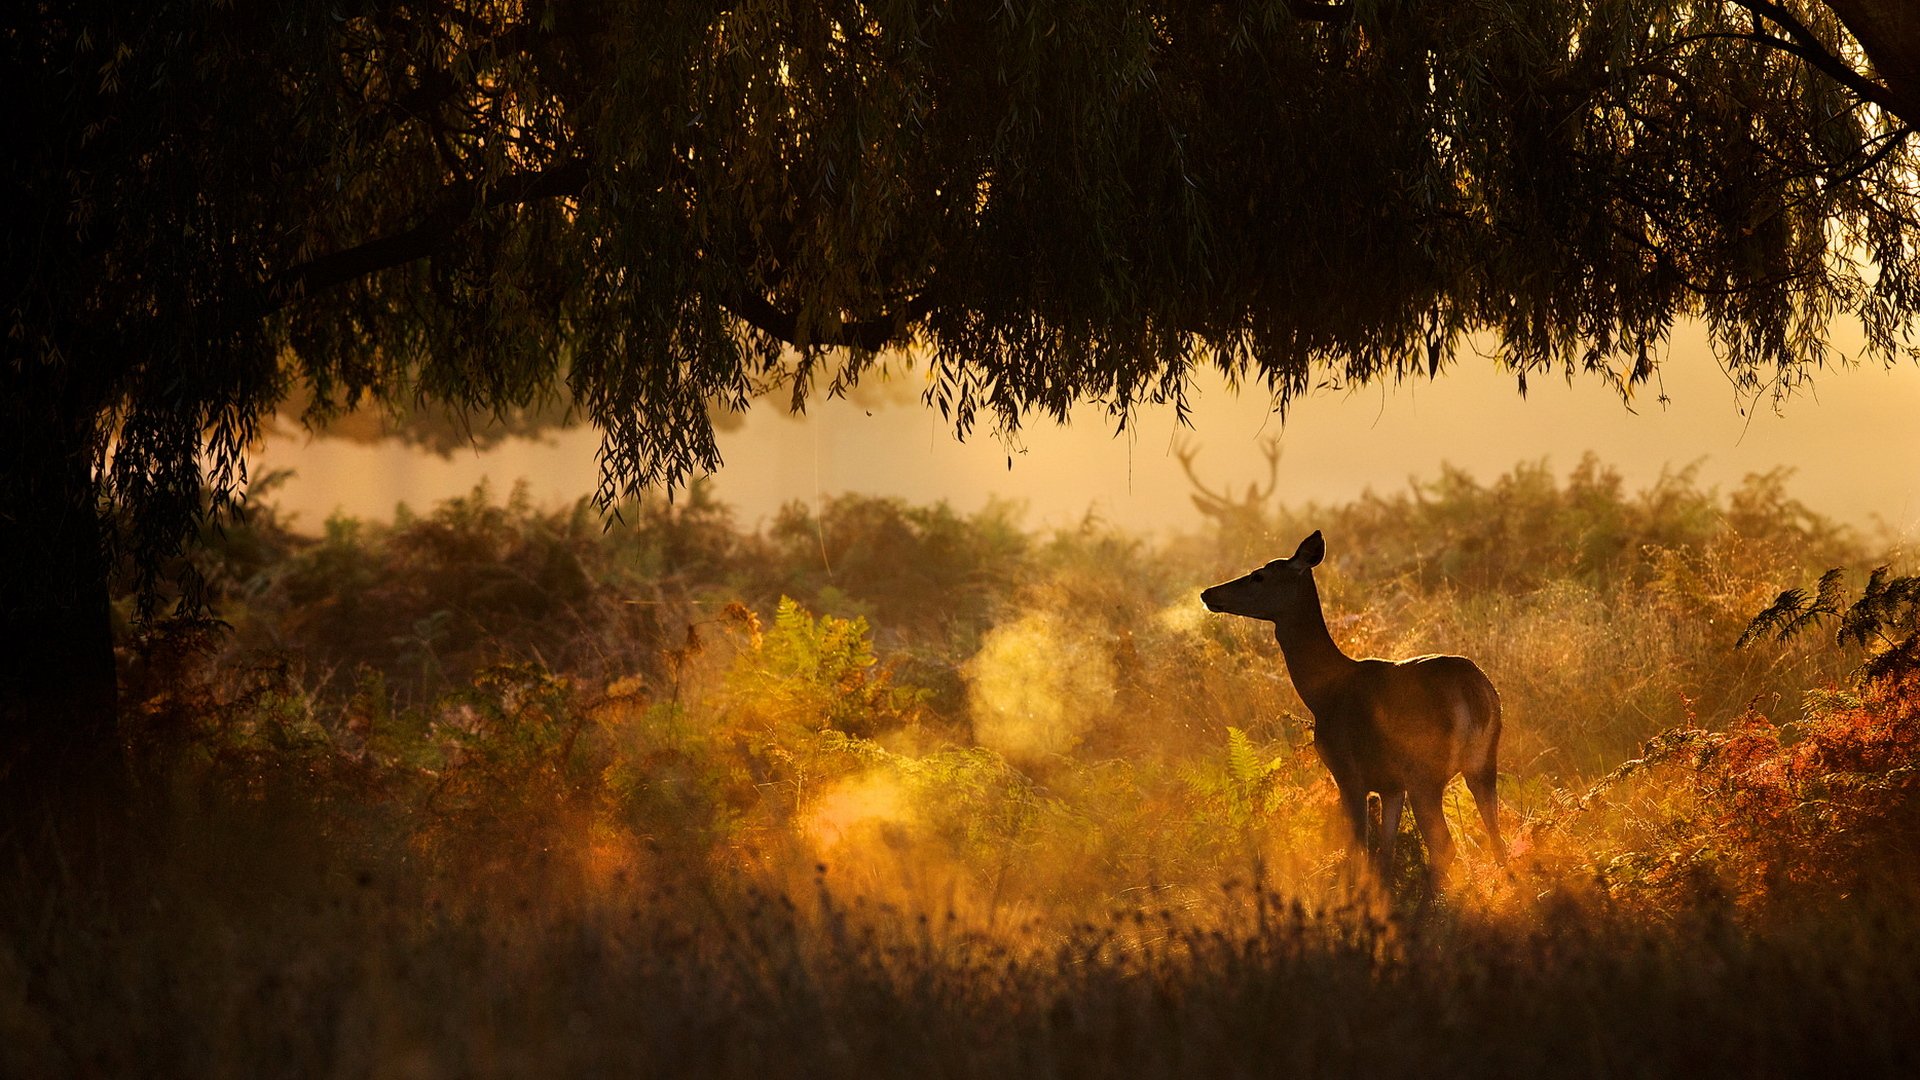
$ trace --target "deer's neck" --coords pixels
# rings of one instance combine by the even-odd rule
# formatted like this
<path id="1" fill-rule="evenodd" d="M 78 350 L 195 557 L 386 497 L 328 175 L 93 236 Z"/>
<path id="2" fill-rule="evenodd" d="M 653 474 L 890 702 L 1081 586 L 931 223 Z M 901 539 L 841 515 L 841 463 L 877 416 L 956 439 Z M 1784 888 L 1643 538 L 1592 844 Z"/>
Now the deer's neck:
<path id="1" fill-rule="evenodd" d="M 1356 663 L 1335 644 L 1326 625 L 1316 586 L 1310 577 L 1306 586 L 1311 603 L 1300 605 L 1300 609 L 1275 622 L 1275 634 L 1291 679 L 1303 702 L 1318 714 L 1318 703 L 1324 701 L 1349 674 Z"/>

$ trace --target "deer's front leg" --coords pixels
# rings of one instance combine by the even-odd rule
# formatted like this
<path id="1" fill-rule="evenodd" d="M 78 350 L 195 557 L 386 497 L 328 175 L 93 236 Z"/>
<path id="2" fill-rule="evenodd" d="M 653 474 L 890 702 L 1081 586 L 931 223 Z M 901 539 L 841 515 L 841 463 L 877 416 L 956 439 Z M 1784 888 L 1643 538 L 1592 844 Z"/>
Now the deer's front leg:
<path id="1" fill-rule="evenodd" d="M 1349 827 L 1347 879 L 1349 886 L 1356 885 L 1367 860 L 1368 804 L 1368 790 L 1358 783 L 1336 779 L 1343 814 Z"/>
<path id="2" fill-rule="evenodd" d="M 1390 887 L 1393 879 L 1395 849 L 1405 794 L 1401 791 L 1381 792 L 1382 815 L 1376 855 L 1375 866 L 1380 885 L 1384 888 Z"/>

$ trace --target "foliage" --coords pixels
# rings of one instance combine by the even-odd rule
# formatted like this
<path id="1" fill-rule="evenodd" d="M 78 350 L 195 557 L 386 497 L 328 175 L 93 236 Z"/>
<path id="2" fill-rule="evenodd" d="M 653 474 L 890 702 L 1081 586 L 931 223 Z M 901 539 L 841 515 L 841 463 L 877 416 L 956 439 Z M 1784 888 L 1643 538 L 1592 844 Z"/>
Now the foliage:
<path id="1" fill-rule="evenodd" d="M 1330 536 L 1323 582 L 1335 635 L 1353 653 L 1461 652 L 1480 661 L 1503 693 L 1507 806 L 1522 817 L 1556 805 L 1553 791 L 1604 774 L 1663 729 L 1734 724 L 1757 704 L 1790 725 L 1814 722 L 1811 690 L 1846 677 L 1851 656 L 1798 640 L 1729 651 L 1731 630 L 1779 587 L 1795 545 L 1860 563 L 1859 541 L 1785 498 L 1774 475 L 1721 495 L 1675 473 L 1638 493 L 1589 460 L 1562 480 L 1539 464 L 1484 484 L 1458 473 L 1342 507 L 1295 509 L 1256 499 L 1225 529 L 1151 542 L 1090 521 L 1039 535 L 1020 530 L 998 506 L 974 515 L 845 496 L 745 534 L 710 496 L 630 507 L 617 527 L 602 532 L 583 505 L 552 513 L 480 492 L 383 527 L 335 519 L 321 539 L 209 538 L 227 632 L 191 621 L 144 646 L 133 688 L 154 739 L 178 731 L 254 757 L 280 738 L 315 776 L 363 774 L 482 826 L 495 775 L 528 777 L 499 820 L 595 821 L 606 837 L 639 837 L 695 866 L 805 867 L 822 853 L 884 881 L 907 859 L 974 896 L 1071 906 L 1146 882 L 1191 900 L 1222 873 L 1310 892 L 1330 887 L 1339 850 L 1330 788 L 1311 749 L 1312 727 L 1260 625 L 1208 616 L 1192 601 L 1198 586 L 1239 568 L 1219 553 L 1287 550 L 1309 518 Z M 841 563 L 831 578 L 820 572 L 818 535 Z M 1464 851 L 1477 857 L 1477 825 L 1459 825 Z"/>
<path id="2" fill-rule="evenodd" d="M 903 520 L 942 521 L 957 567 L 1003 544 L 1022 553 L 980 587 L 985 627 L 971 643 L 939 624 L 894 631 L 813 608 L 816 599 L 879 610 L 850 575 L 802 597 L 750 591 L 797 578 L 815 555 L 733 527 L 723 507 L 637 507 L 611 532 L 482 493 L 388 527 L 334 521 L 326 538 L 235 534 L 231 559 L 209 538 L 224 623 L 179 619 L 148 630 L 129 666 L 134 776 L 124 820 L 101 834 L 0 818 L 0 1068 L 16 1073 L 404 1071 L 599 1075 L 655 1060 L 692 1075 L 804 1070 L 967 1075 L 1053 1070 L 1178 1075 L 1345 1071 L 1792 1071 L 1840 1065 L 1911 1071 L 1905 1025 L 1914 997 L 1920 682 L 1908 674 L 1846 684 L 1853 657 L 1800 638 L 1730 650 L 1727 636 L 1782 583 L 1790 535 L 1862 565 L 1858 541 L 1785 501 L 1701 491 L 1683 475 L 1645 492 L 1527 470 L 1489 484 L 1455 483 L 1395 524 L 1366 505 L 1333 508 L 1325 575 L 1335 632 L 1351 648 L 1458 648 L 1482 660 L 1504 695 L 1502 821 L 1513 859 L 1496 867 L 1457 784 L 1445 806 L 1463 855 L 1453 887 L 1427 902 L 1357 903 L 1345 888 L 1334 794 L 1264 628 L 1207 616 L 1191 600 L 1232 550 L 1293 545 L 1291 511 L 1262 503 L 1241 527 L 1285 532 L 1143 540 L 1090 523 L 1005 544 L 1005 520 L 881 504 L 850 515 L 849 549 Z M 314 639 L 312 613 L 416 579 L 415 611 L 454 610 L 492 563 L 534 567 L 542 543 L 561 549 L 587 580 L 570 640 L 503 607 L 472 649 L 446 646 L 429 676 L 381 620 L 339 622 Z M 945 668 L 965 688 L 1017 675 L 1036 714 L 1048 701 L 1086 725 L 1077 739 L 1029 756 L 983 746 L 975 696 L 927 694 L 909 673 Z M 1573 502 L 1605 538 L 1557 552 L 1490 543 L 1441 572 L 1357 553 L 1472 536 L 1473 510 L 1536 521 Z M 320 645 L 378 660 L 330 669 L 306 659 Z M 1401 845 L 1407 881 L 1419 871 L 1420 845 Z M 568 671 L 538 661 L 548 652 L 587 660 Z M 928 545 L 873 545 L 919 559 Z"/>
<path id="3" fill-rule="evenodd" d="M 1706 909 L 1661 926 L 1602 903 L 1562 899 L 1505 916 L 1443 912 L 1420 923 L 1307 912 L 1263 894 L 1215 919 L 1147 904 L 1046 933 L 860 902 L 836 891 L 832 872 L 788 893 L 669 883 L 636 874 L 581 896 L 532 871 L 467 901 L 422 886 L 407 862 L 344 844 L 294 815 L 242 803 L 126 855 L 121 893 L 6 875 L 12 903 L 0 905 L 0 1067 L 13 1075 L 387 1074 L 593 1077 L 660 1062 L 686 1077 L 814 1075 L 1005 1077 L 1045 1063 L 1060 1072 L 1164 1078 L 1358 1072 L 1450 1076 L 1577 1074 L 1906 1075 L 1917 1062 L 1908 1034 L 1920 945 L 1904 913 L 1843 907 L 1755 930 Z"/>
<path id="4" fill-rule="evenodd" d="M 404 702 L 427 702 L 496 661 L 532 662 L 602 679 L 665 672 L 667 654 L 702 613 L 744 597 L 770 615 L 789 585 L 799 590 L 808 608 L 838 610 L 829 626 L 866 625 L 861 611 L 902 612 L 887 634 L 894 661 L 942 686 L 949 712 L 960 695 L 953 650 L 968 650 L 988 623 L 997 588 L 1022 574 L 1026 539 L 1000 507 L 965 517 L 944 506 L 907 510 L 895 501 L 846 497 L 831 504 L 831 528 L 846 562 L 835 577 L 819 574 L 817 552 L 792 542 L 793 510 L 764 534 L 743 534 L 704 484 L 678 501 L 649 500 L 622 508 L 619 525 L 605 530 L 585 503 L 554 511 L 535 510 L 520 490 L 501 503 L 484 485 L 422 516 L 404 510 L 390 526 L 331 518 L 318 539 L 292 534 L 271 508 L 269 485 L 242 525 L 209 534 L 199 555 L 216 608 L 232 627 L 234 652 L 293 651 L 322 678 L 327 694 L 345 693 L 361 668 L 378 670 Z M 908 520 L 926 523 L 925 532 L 901 532 Z"/>
<path id="5" fill-rule="evenodd" d="M 1192 772 L 1190 782 L 1195 794 L 1218 803 L 1224 811 L 1225 822 L 1237 833 L 1245 833 L 1251 826 L 1257 816 L 1269 810 L 1275 782 L 1287 764 L 1285 757 L 1275 757 L 1262 761 L 1245 731 L 1229 725 L 1224 756 L 1215 770 Z"/>
<path id="6" fill-rule="evenodd" d="M 828 615 L 817 619 L 784 595 L 777 606 L 772 627 L 763 634 L 756 632 L 750 646 L 737 656 L 725 691 L 755 723 L 817 731 L 829 729 L 865 737 L 912 722 L 918 692 L 893 686 L 891 671 L 876 664 L 865 618 L 847 620 Z"/>
<path id="7" fill-rule="evenodd" d="M 246 638 L 299 649 L 310 665 L 349 672 L 363 665 L 379 668 L 401 686 L 431 697 L 501 656 L 490 655 L 489 641 L 515 639 L 517 659 L 538 657 L 579 670 L 593 670 L 602 650 L 619 648 L 613 634 L 642 630 L 642 614 L 620 604 L 601 569 L 614 553 L 596 542 L 598 523 L 581 511 L 535 514 L 520 493 L 501 505 L 482 487 L 466 498 L 450 500 L 424 518 L 403 512 L 390 528 L 372 529 L 344 518 L 328 521 L 325 536 L 250 580 L 250 610 L 256 619 L 271 617 L 276 625 L 247 627 Z M 591 572 L 583 557 L 599 564 Z"/>
<path id="8" fill-rule="evenodd" d="M 898 499 L 840 495 L 825 500 L 816 510 L 798 502 L 786 504 L 766 531 L 772 590 L 816 596 L 837 615 L 867 615 L 888 631 L 912 639 L 967 645 L 990 622 L 992 601 L 1015 581 L 1028 553 L 1029 537 L 1019 528 L 1018 508 L 996 500 L 972 515 L 962 515 L 946 504 L 913 507 Z"/>
<path id="9" fill-rule="evenodd" d="M 524 405 L 508 405 L 476 417 L 460 406 L 440 402 L 397 399 L 365 403 L 367 407 L 343 409 L 316 404 L 305 386 L 294 386 L 266 424 L 268 438 L 319 436 L 363 445 L 402 444 L 449 460 L 458 452 L 490 449 L 510 439 L 537 440 L 579 425 L 581 418 L 565 399 L 542 397 Z"/>
<path id="10" fill-rule="evenodd" d="M 1804 719 L 1781 723 L 1752 711 L 1720 730 L 1678 727 L 1650 739 L 1641 753 L 1544 821 L 1532 836 L 1545 852 L 1561 851 L 1570 841 L 1567 814 L 1596 815 L 1608 804 L 1639 806 L 1622 826 L 1605 833 L 1588 828 L 1586 860 L 1609 893 L 1624 901 L 1673 915 L 1708 902 L 1728 899 L 1748 909 L 1770 910 L 1870 896 L 1907 902 L 1919 885 L 1907 871 L 1920 841 L 1911 826 L 1920 790 L 1914 778 L 1920 761 L 1920 688 L 1910 674 L 1868 682 L 1857 691 L 1812 690 Z"/>
<path id="11" fill-rule="evenodd" d="M 1847 605 L 1844 568 L 1832 568 L 1822 575 L 1814 594 L 1797 587 L 1783 591 L 1772 604 L 1754 616 L 1736 644 L 1744 646 L 1771 633 L 1783 641 L 1824 622 L 1837 622 L 1835 644 L 1849 644 L 1869 650 L 1864 670 L 1869 679 L 1895 678 L 1920 671 L 1920 575 L 1891 576 L 1891 567 L 1883 564 L 1873 570 L 1859 597 Z"/>
<path id="12" fill-rule="evenodd" d="M 1745 869 L 1777 887 L 1839 894 L 1906 889 L 1905 875 L 1898 867 L 1920 855 L 1920 838 L 1910 825 L 1920 804 L 1916 767 L 1920 762 L 1920 686 L 1909 673 L 1902 682 L 1870 686 L 1858 697 L 1832 693 L 1815 705 L 1807 721 L 1779 727 L 1757 718 L 1712 739 L 1700 752 L 1699 786 L 1715 810 L 1705 825 L 1721 834 L 1723 845 L 1750 861 Z"/>
<path id="13" fill-rule="evenodd" d="M 104 578 L 98 510 L 108 507 L 145 614 L 163 599 L 158 580 L 203 513 L 231 510 L 261 421 L 296 391 L 319 419 L 369 398 L 406 410 L 438 403 L 509 424 L 564 396 L 604 433 L 603 506 L 717 465 L 712 418 L 778 386 L 796 403 L 856 384 L 883 350 L 919 346 L 934 400 L 960 433 L 1098 400 L 1123 424 L 1143 400 L 1183 402 L 1191 372 L 1210 364 L 1286 403 L 1313 383 L 1436 375 L 1476 333 L 1490 337 L 1517 376 L 1588 369 L 1630 396 L 1653 374 L 1675 321 L 1698 316 L 1741 386 L 1787 392 L 1833 358 L 1827 328 L 1841 316 L 1863 323 L 1869 356 L 1895 358 L 1916 314 L 1912 102 L 1895 38 L 1857 2 L 1365 4 L 900 3 L 652 7 L 643 12 L 564 4 L 298 5 L 283 14 L 209 1 L 137 7 L 71 1 L 11 8 L 2 33 L 8 96 L 26 122 L 6 160 L 11 266 L 0 501 L 21 509 L 0 539 L 9 560 L 32 560 L 2 606 L 11 626 L 48 625 L 49 656 L 82 648 Z"/>
<path id="14" fill-rule="evenodd" d="M 1268 492 L 1210 516 L 1237 524 L 1217 534 L 1230 544 L 1271 544 L 1318 526 L 1331 535 L 1360 538 L 1343 553 L 1342 563 L 1366 579 L 1385 581 L 1408 578 L 1427 590 L 1447 586 L 1473 592 L 1525 592 L 1557 580 L 1613 594 L 1644 587 L 1663 575 L 1662 553 L 1700 551 L 1737 539 L 1745 559 L 1804 557 L 1816 552 L 1838 559 L 1852 555 L 1851 539 L 1787 493 L 1788 469 L 1750 475 L 1731 493 L 1701 487 L 1695 466 L 1666 471 L 1646 489 L 1629 493 L 1622 475 L 1589 452 L 1563 477 L 1546 461 L 1523 463 L 1487 484 L 1458 468 L 1443 465 L 1437 478 L 1412 480 L 1406 490 L 1367 494 L 1343 506 L 1279 506 Z M 1230 550 L 1222 555 L 1259 556 Z"/>
<path id="15" fill-rule="evenodd" d="M 1269 878 L 1269 863 L 1319 845 L 1333 812 L 1331 785 L 1323 778 L 1324 768 L 1308 745 L 1257 745 L 1242 728 L 1227 726 L 1223 751 L 1192 760 L 1181 767 L 1194 824 L 1193 846 L 1260 884 Z M 1289 879 L 1283 868 L 1277 879 Z"/>

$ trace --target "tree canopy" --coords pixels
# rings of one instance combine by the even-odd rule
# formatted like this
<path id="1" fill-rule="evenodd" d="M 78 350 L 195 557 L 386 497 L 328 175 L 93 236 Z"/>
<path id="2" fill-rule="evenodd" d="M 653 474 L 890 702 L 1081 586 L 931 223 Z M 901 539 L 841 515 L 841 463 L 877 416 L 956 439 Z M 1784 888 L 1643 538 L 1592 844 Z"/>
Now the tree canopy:
<path id="1" fill-rule="evenodd" d="M 856 380 L 885 351 L 915 345 L 928 367 L 929 393 L 960 433 L 1101 401 L 1121 424 L 1137 404 L 1181 400 L 1193 372 L 1209 365 L 1284 404 L 1325 374 L 1354 382 L 1438 373 L 1474 334 L 1495 342 L 1516 376 L 1591 370 L 1627 395 L 1653 375 L 1676 320 L 1703 318 L 1727 368 L 1752 388 L 1790 388 L 1831 359 L 1828 326 L 1857 319 L 1873 357 L 1900 356 L 1920 303 L 1913 121 L 1920 120 L 1920 18 L 1897 0 L 1635 0 L 1115 2 L 1111 0 L 791 0 L 625 5 L 575 0 L 432 0 L 264 5 L 192 0 L 146 4 L 37 0 L 0 21 L 5 84 L 21 130 L 3 168 L 8 190 L 3 554 L 25 567 L 4 598 L 10 627 L 86 603 L 107 562 L 53 549 L 102 542 L 152 579 L 204 511 L 241 490 L 247 441 L 294 388 L 324 411 L 370 398 L 511 411 L 564 391 L 603 432 L 605 499 L 718 465 L 708 402 L 738 406 L 774 383 L 805 397 Z"/>

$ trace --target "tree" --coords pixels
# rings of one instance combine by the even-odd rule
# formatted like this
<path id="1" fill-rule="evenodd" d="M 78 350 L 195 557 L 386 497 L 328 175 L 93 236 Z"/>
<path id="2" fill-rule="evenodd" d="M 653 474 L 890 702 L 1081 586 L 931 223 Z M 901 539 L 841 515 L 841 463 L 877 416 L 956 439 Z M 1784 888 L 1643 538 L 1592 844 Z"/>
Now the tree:
<path id="1" fill-rule="evenodd" d="M 182 539 L 207 515 L 229 512 L 244 484 L 246 444 L 265 414 L 297 387 L 321 414 L 367 398 L 516 411 L 564 389 L 604 433 L 603 499 L 717 465 L 708 402 L 738 407 L 770 384 L 805 398 L 852 384 L 884 350 L 919 344 L 936 402 L 961 434 L 1099 400 L 1121 424 L 1141 401 L 1181 401 L 1191 373 L 1209 364 L 1286 402 L 1326 372 L 1351 381 L 1438 374 L 1470 334 L 1491 334 L 1515 375 L 1591 370 L 1627 395 L 1652 376 L 1675 320 L 1703 316 L 1728 367 L 1754 387 L 1790 388 L 1833 358 L 1825 333 L 1836 316 L 1860 320 L 1874 357 L 1896 357 L 1917 309 L 1913 122 L 1920 119 L 1920 21 L 1898 0 L 1511 0 L 1503 5 L 1432 1 L 790 0 L 624 5 L 578 0 L 351 0 L 283 5 L 36 0 L 3 16 L 4 82 L 20 130 L 8 155 L 6 362 L 0 373 L 0 557 L 6 558 L 4 679 L 11 747 L 101 746 L 112 710 L 106 574 L 116 564 L 137 575 L 148 612 L 162 601 Z"/>

